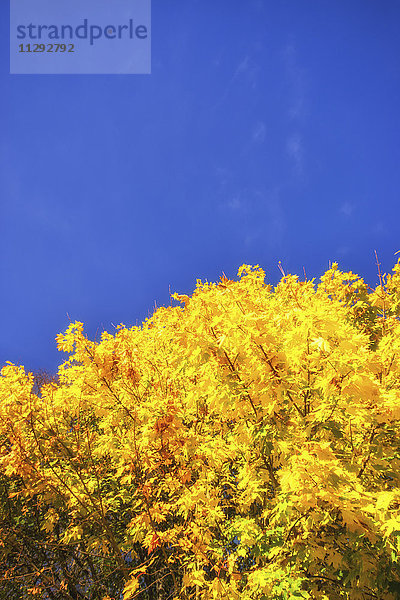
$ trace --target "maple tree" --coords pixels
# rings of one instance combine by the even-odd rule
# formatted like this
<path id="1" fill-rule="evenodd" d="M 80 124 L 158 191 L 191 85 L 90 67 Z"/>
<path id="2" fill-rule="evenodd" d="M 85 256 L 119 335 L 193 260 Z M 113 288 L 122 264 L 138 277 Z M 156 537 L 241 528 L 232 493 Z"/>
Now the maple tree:
<path id="1" fill-rule="evenodd" d="M 275 288 L 264 283 L 265 273 L 259 266 L 242 265 L 236 282 L 223 277 L 217 285 L 198 281 L 193 296 L 171 295 L 180 305 L 160 308 L 139 327 L 119 327 L 114 336 L 104 331 L 99 342 L 89 341 L 80 322 L 71 323 L 65 333 L 57 336 L 58 347 L 70 356 L 59 368 L 57 378 L 34 390 L 34 377 L 21 366 L 6 363 L 0 376 L 0 540 L 1 598 L 98 599 L 174 599 L 285 600 L 306 598 L 326 600 L 396 600 L 400 593 L 400 436 L 400 260 L 374 290 L 354 273 L 340 271 L 335 262 L 317 284 L 285 274 Z"/>

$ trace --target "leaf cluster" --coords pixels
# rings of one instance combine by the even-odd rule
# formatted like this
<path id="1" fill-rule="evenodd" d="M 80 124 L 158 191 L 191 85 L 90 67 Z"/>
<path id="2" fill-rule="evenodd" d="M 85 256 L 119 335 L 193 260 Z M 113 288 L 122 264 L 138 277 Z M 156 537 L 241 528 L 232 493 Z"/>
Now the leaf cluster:
<path id="1" fill-rule="evenodd" d="M 268 600 L 307 598 L 326 600 L 396 600 L 400 583 L 400 495 L 399 482 L 400 358 L 400 261 L 374 290 L 355 274 L 341 272 L 335 263 L 317 283 L 286 274 L 275 288 L 264 283 L 265 274 L 259 266 L 242 265 L 236 282 L 223 277 L 217 285 L 198 281 L 193 296 L 172 295 L 181 305 L 159 308 L 140 328 L 120 326 L 114 335 L 104 332 L 98 342 L 89 341 L 80 322 L 71 323 L 65 333 L 57 336 L 58 347 L 70 355 L 53 380 L 38 381 L 22 367 L 7 363 L 0 376 L 0 542 L 1 598 L 13 600 L 35 596 L 51 600 L 129 598 Z"/>

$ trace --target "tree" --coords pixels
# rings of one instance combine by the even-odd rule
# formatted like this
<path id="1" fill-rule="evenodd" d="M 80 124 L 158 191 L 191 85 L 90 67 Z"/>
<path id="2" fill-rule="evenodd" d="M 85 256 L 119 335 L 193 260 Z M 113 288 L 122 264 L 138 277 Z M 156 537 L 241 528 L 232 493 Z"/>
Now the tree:
<path id="1" fill-rule="evenodd" d="M 57 339 L 58 347 L 71 356 L 58 370 L 58 380 L 42 384 L 40 394 L 33 392 L 33 375 L 10 362 L 3 368 L 0 383 L 1 498 L 0 563 L 3 582 L 0 597 L 14 599 L 39 594 L 46 599 L 87 599 L 125 598 L 268 600 L 307 598 L 326 600 L 394 600 L 400 596 L 400 501 L 399 476 L 400 364 L 400 260 L 391 274 L 380 278 L 380 285 L 373 291 L 356 274 L 340 272 L 336 263 L 321 278 L 319 285 L 286 274 L 275 288 L 265 284 L 263 269 L 242 265 L 237 282 L 222 277 L 218 284 L 198 283 L 192 297 L 173 295 L 183 306 L 160 307 L 141 327 L 120 327 L 115 335 L 104 332 L 98 344 L 87 339 L 81 322 L 72 323 Z"/>

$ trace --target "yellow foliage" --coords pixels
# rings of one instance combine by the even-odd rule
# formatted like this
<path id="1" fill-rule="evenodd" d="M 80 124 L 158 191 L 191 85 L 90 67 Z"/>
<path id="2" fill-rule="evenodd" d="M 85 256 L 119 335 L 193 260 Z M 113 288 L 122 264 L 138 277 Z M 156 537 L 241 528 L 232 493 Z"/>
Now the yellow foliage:
<path id="1" fill-rule="evenodd" d="M 47 508 L 40 513 L 42 531 L 51 536 L 64 506 L 70 513 L 61 540 L 66 545 L 85 541 L 94 552 L 113 554 L 124 581 L 124 600 L 139 594 L 139 576 L 152 570 L 122 562 L 120 548 L 133 551 L 138 543 L 150 560 L 158 556 L 176 574 L 173 585 L 196 591 L 198 599 L 228 598 L 256 600 L 266 595 L 270 598 L 392 598 L 389 582 L 400 582 L 400 572 L 392 553 L 398 548 L 400 525 L 400 356 L 400 260 L 390 277 L 372 292 L 356 274 L 341 272 L 335 262 L 316 285 L 286 274 L 275 288 L 264 283 L 265 272 L 258 266 L 242 265 L 237 282 L 222 278 L 220 284 L 198 283 L 192 296 L 173 295 L 183 306 L 160 307 L 141 327 L 120 327 L 114 335 L 103 333 L 99 342 L 89 342 L 79 321 L 57 336 L 57 347 L 71 356 L 59 369 L 57 382 L 42 388 L 40 397 L 32 393 L 33 377 L 21 367 L 7 363 L 0 376 L 0 472 L 3 477 L 24 482 L 20 490 L 9 495 L 36 498 Z M 387 580 L 377 576 L 384 566 Z M 113 522 L 125 523 L 116 531 Z"/>

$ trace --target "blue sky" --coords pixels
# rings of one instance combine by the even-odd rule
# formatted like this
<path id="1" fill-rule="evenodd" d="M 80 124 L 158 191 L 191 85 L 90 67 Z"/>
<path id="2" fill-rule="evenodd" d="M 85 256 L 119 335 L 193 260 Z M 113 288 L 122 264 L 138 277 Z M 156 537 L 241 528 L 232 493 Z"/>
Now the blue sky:
<path id="1" fill-rule="evenodd" d="M 157 306 L 170 304 L 169 291 L 192 294 L 197 278 L 217 282 L 222 272 L 234 279 L 242 263 L 262 265 L 271 284 L 279 280 L 278 260 L 287 272 L 319 278 L 333 260 L 377 285 L 376 248 L 385 273 L 391 271 L 400 249 L 400 35 L 400 3 L 393 0 L 319 0 L 173 1 L 152 0 L 152 75 L 9 75 L 9 11 L 5 0 L 0 7 L 0 313 L 1 317 L 0 364 L 10 360 L 31 370 L 45 369 L 55 372 L 65 356 L 56 350 L 55 335 L 67 327 L 70 319 L 83 321 L 91 339 L 121 322 L 128 326 L 141 323 Z"/>

